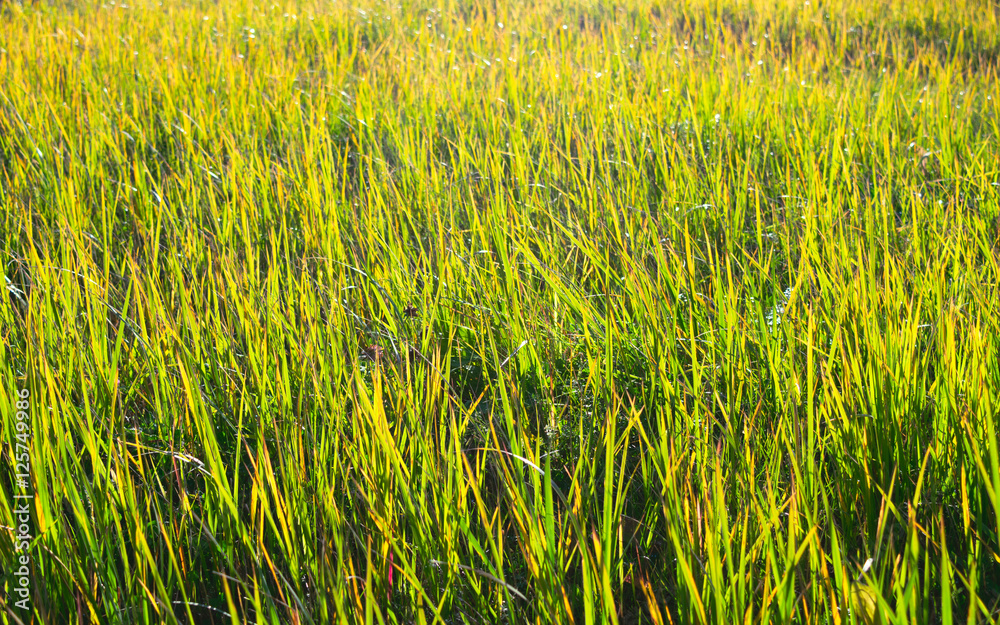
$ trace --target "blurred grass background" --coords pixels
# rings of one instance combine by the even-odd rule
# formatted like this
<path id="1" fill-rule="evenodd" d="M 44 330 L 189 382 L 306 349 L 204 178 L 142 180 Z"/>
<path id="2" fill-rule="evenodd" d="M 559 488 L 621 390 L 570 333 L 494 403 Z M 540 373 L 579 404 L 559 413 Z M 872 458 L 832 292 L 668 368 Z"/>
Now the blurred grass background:
<path id="1" fill-rule="evenodd" d="M 0 292 L 0 485 L 14 493 L 15 391 L 30 388 L 34 506 L 32 614 L 13 606 L 13 566 L 3 565 L 2 623 L 595 623 L 986 623 L 1000 616 L 998 261 L 1000 171 L 997 2 L 810 1 L 277 3 L 125 0 L 0 5 L 0 234 L 5 291 Z M 1 561 L 14 562 L 13 499 L 0 497 Z"/>

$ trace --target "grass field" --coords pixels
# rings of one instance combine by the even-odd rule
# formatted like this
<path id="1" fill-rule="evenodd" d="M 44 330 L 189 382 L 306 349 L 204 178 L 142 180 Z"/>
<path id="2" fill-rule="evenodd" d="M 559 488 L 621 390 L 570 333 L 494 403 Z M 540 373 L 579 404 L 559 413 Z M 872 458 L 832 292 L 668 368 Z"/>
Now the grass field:
<path id="1" fill-rule="evenodd" d="M 12 3 L 0 3 L 0 333 L 0 564 L 0 623 L 865 623 L 994 623 L 1000 620 L 1000 8 L 994 0 L 635 1 L 266 3 L 195 0 Z"/>

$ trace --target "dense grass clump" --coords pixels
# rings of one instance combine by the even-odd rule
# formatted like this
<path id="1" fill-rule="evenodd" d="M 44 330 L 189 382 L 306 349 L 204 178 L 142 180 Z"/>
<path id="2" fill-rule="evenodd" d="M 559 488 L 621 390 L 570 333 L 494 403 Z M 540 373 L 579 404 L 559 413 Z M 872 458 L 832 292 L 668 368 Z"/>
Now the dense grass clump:
<path id="1" fill-rule="evenodd" d="M 651 1 L 256 3 L 240 0 L 0 3 L 0 334 L 0 554 L 2 623 L 987 623 L 1000 616 L 1000 126 L 1000 6 L 989 0 Z M 17 393 L 30 391 L 31 608 L 15 606 L 17 454 Z"/>

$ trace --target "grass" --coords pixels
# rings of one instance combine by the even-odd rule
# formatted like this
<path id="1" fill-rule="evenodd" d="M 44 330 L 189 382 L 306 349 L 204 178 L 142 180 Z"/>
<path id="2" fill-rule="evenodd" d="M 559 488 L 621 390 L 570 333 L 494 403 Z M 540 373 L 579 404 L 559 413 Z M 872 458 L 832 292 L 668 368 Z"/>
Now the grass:
<path id="1" fill-rule="evenodd" d="M 5 288 L 0 299 L 0 484 L 16 493 L 17 391 L 30 390 L 31 609 L 16 607 L 14 564 L 1 570 L 3 623 L 988 623 L 1000 619 L 1000 292 L 1000 131 L 998 127 L 1000 8 L 995 2 L 769 1 L 466 3 L 125 2 L 0 4 L 0 220 Z M 0 497 L 0 554 L 15 563 L 15 499 Z"/>

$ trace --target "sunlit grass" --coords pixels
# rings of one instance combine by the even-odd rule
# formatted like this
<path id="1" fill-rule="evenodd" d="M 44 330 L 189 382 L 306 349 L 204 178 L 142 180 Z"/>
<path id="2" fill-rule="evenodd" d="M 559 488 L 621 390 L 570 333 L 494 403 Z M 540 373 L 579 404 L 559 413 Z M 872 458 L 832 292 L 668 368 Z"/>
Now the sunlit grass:
<path id="1" fill-rule="evenodd" d="M 327 623 L 331 622 L 994 623 L 1000 614 L 1000 365 L 999 8 L 990 2 L 634 2 L 286 4 L 127 1 L 123 3 L 0 5 L 0 231 L 5 289 L 0 304 L 4 494 L 14 490 L 15 391 L 31 389 L 34 533 L 33 615 L 11 603 L 12 571 L 3 568 L 3 623 Z M 0 497 L 0 547 L 5 563 L 14 559 L 12 499 Z"/>

